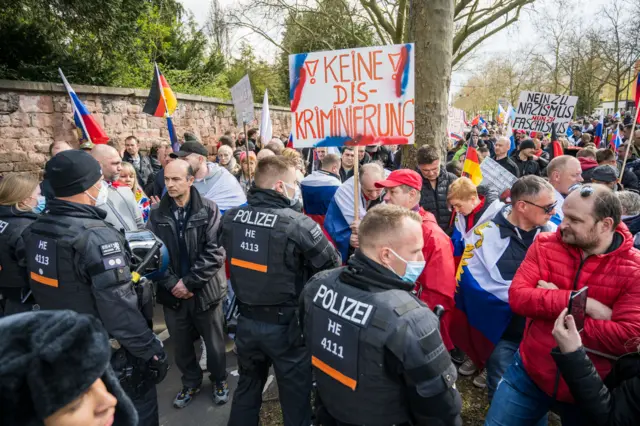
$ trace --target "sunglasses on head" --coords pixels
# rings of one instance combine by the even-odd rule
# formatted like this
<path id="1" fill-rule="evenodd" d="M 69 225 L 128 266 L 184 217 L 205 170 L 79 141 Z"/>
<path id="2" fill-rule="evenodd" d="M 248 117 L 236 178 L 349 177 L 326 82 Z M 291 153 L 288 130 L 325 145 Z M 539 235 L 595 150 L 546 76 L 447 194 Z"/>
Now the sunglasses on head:
<path id="1" fill-rule="evenodd" d="M 592 186 L 588 185 L 587 185 L 576 184 L 569 188 L 569 193 L 579 189 L 581 197 L 585 198 L 588 197 L 593 194 L 595 190 Z"/>

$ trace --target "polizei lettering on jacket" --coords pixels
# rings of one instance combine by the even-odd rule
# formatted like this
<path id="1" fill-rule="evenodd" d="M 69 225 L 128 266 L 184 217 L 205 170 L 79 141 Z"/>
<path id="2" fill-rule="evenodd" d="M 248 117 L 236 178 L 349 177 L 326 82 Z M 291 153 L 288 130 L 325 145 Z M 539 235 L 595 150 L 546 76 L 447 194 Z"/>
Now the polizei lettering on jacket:
<path id="1" fill-rule="evenodd" d="M 345 296 L 340 295 L 337 291 L 328 288 L 324 285 L 320 285 L 314 297 L 313 301 L 317 306 L 334 314 L 352 323 L 362 327 L 367 327 L 374 310 L 374 306 Z"/>
<path id="2" fill-rule="evenodd" d="M 233 221 L 245 224 L 269 228 L 273 228 L 277 221 L 278 217 L 279 216 L 275 214 L 249 210 L 241 210 L 243 209 L 237 211 Z"/>

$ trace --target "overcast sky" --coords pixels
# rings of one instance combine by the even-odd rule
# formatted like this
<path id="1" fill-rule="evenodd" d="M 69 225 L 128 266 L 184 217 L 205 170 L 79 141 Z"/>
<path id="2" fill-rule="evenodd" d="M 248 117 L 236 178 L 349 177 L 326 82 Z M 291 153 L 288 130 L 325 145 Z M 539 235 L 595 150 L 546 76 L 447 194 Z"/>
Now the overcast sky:
<path id="1" fill-rule="evenodd" d="M 514 54 L 523 49 L 530 49 L 537 37 L 536 15 L 545 11 L 558 12 L 557 2 L 553 0 L 536 0 L 535 9 L 531 9 L 520 16 L 519 21 L 507 29 L 495 35 L 483 43 L 479 49 L 475 60 L 467 64 L 464 71 L 455 72 L 452 81 L 452 93 L 457 92 L 469 76 L 469 71 L 473 71 L 483 59 L 495 54 Z M 576 6 L 560 12 L 577 17 L 575 21 L 578 26 L 579 20 L 588 25 L 599 17 L 596 13 L 603 4 L 610 4 L 612 0 L 573 0 Z M 252 36 L 245 33 L 238 33 L 232 41 L 232 51 L 239 46 L 239 39 L 244 39 L 258 47 L 257 52 L 264 58 L 274 57 L 277 50 L 273 45 L 256 35 Z M 199 24 L 204 25 L 206 21 L 211 0 L 180 0 L 194 15 Z M 220 4 L 224 7 L 237 3 L 237 0 L 220 0 Z"/>

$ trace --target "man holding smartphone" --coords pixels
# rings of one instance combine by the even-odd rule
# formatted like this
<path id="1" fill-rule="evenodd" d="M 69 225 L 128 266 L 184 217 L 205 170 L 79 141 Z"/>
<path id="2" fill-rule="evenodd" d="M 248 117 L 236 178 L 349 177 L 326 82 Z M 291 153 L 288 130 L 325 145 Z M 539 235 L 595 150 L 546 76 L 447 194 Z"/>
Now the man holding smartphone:
<path id="1" fill-rule="evenodd" d="M 515 313 L 528 318 L 523 339 L 513 364 L 508 368 L 495 394 L 485 425 L 535 425 L 552 407 L 560 414 L 563 426 L 588 424 L 577 407 L 551 355 L 551 351 L 556 345 L 552 333 L 556 318 L 567 307 L 572 292 L 589 286 L 584 329 L 581 334 L 582 340 L 597 371 L 603 379 L 611 370 L 611 361 L 597 353 L 615 357 L 627 352 L 625 345 L 640 334 L 640 287 L 636 284 L 640 271 L 640 252 L 633 248 L 633 238 L 626 227 L 621 224 L 621 205 L 614 193 L 602 185 L 593 184 L 580 187 L 567 195 L 563 207 L 564 217 L 556 233 L 543 234 L 536 239 L 515 276 L 509 291 L 510 306 Z"/>

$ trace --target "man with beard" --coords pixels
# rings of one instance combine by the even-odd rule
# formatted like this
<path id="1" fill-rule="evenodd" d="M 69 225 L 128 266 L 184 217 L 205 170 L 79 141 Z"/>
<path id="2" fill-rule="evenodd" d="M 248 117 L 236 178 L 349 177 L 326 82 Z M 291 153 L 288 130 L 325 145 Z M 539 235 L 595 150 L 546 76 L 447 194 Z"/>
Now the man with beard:
<path id="1" fill-rule="evenodd" d="M 611 360 L 628 352 L 626 345 L 640 336 L 640 288 L 637 284 L 637 278 L 640 273 L 640 253 L 633 248 L 633 238 L 626 226 L 621 223 L 621 204 L 614 192 L 601 185 L 593 184 L 583 186 L 571 192 L 563 202 L 564 218 L 556 232 L 540 234 L 529 249 L 525 259 L 516 273 L 509 291 L 509 304 L 514 313 L 528 318 L 527 328 L 513 362 L 504 375 L 496 391 L 485 425 L 535 425 L 551 408 L 561 416 L 563 426 L 588 424 L 574 400 L 551 355 L 556 343 L 552 335 L 555 320 L 567 306 L 572 292 L 588 286 L 584 326 L 581 335 L 584 346 L 590 349 L 588 354 L 598 374 L 604 379 L 611 370 Z"/>

